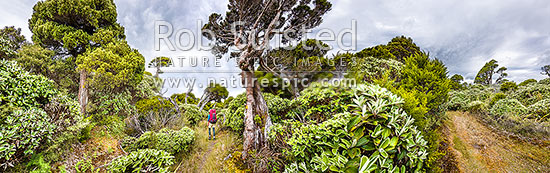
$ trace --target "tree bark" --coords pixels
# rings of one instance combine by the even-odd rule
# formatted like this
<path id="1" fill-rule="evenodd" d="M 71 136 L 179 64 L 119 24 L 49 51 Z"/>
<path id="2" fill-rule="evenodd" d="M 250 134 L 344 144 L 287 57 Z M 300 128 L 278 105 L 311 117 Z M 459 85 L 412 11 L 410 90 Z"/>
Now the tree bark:
<path id="1" fill-rule="evenodd" d="M 243 145 L 244 150 L 242 156 L 245 160 L 248 156 L 248 152 L 254 149 L 258 150 L 265 146 L 266 141 L 266 137 L 272 124 L 267 105 L 264 99 L 259 86 L 254 77 L 254 73 L 251 71 L 243 71 L 243 81 L 246 87 L 247 104 L 247 108 L 245 114 L 244 121 L 244 125 L 245 125 L 243 134 L 244 138 Z M 254 119 L 257 114 L 260 118 L 262 122 L 255 122 Z M 262 132 L 262 127 L 264 127 L 264 132 Z"/>
<path id="2" fill-rule="evenodd" d="M 85 70 L 81 70 L 80 73 L 80 83 L 79 87 L 78 100 L 80 105 L 81 113 L 84 114 L 86 113 L 86 106 L 88 102 L 88 87 L 86 83 L 87 77 L 87 73 Z"/>

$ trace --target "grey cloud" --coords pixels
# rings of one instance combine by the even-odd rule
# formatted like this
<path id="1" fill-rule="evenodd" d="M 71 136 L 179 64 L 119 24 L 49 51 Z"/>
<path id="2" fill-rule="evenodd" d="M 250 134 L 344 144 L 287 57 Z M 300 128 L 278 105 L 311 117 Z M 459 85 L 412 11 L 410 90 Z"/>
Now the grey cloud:
<path id="1" fill-rule="evenodd" d="M 540 67 L 550 63 L 550 4 L 548 0 L 477 0 L 451 1 L 429 0 L 398 0 L 394 1 L 378 0 L 333 0 L 333 10 L 324 16 L 324 22 L 316 30 L 327 28 L 337 31 L 350 27 L 352 18 L 357 20 L 358 27 L 357 44 L 358 51 L 364 48 L 386 43 L 395 36 L 404 35 L 412 38 L 424 50 L 429 52 L 432 57 L 442 60 L 448 67 L 450 74 L 461 74 L 471 81 L 483 64 L 491 59 L 497 60 L 509 69 L 509 79 L 519 82 L 529 78 L 541 79 Z M 189 0 L 156 0 L 146 1 L 120 0 L 116 2 L 119 14 L 119 21 L 126 29 L 128 42 L 142 53 L 148 60 L 156 56 L 185 56 L 202 55 L 214 57 L 207 52 L 193 51 L 187 52 L 155 51 L 153 41 L 153 24 L 155 20 L 165 20 L 173 23 L 175 28 L 187 28 L 195 31 L 197 19 L 206 20 L 211 12 L 225 13 L 227 0 L 211 0 L 207 1 Z M 15 25 L 27 29 L 26 22 L 32 12 L 32 6 L 35 1 L 25 0 L 13 2 L 0 1 L 0 15 L 9 17 L 1 17 L 0 25 Z M 203 79 L 207 77 L 227 77 L 228 74 L 179 74 Z M 221 70 L 237 70 L 232 63 L 225 63 Z M 231 95 L 239 94 L 243 89 L 230 89 Z M 170 89 L 170 93 L 182 92 L 186 89 Z M 208 70 L 211 68 L 197 68 L 193 70 Z M 163 74 L 162 76 L 179 76 L 175 74 Z M 194 93 L 199 94 L 203 90 L 195 89 Z M 328 42 L 336 49 L 337 44 Z"/>

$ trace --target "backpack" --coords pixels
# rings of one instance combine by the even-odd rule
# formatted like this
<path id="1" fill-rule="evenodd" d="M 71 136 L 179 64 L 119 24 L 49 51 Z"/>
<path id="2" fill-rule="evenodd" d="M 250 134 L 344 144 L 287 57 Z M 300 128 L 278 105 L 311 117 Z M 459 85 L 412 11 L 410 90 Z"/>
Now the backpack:
<path id="1" fill-rule="evenodd" d="M 211 111 L 210 109 L 210 113 L 209 116 L 210 114 L 208 121 L 209 122 L 213 124 L 215 124 L 217 121 L 216 112 L 213 108 Z"/>

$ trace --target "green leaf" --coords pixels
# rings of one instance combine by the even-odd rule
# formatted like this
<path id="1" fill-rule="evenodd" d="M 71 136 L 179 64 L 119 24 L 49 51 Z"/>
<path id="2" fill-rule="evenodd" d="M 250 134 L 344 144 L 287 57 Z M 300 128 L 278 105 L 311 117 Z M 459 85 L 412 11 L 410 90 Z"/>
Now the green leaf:
<path id="1" fill-rule="evenodd" d="M 366 144 L 368 143 L 366 142 L 370 142 L 369 141 L 367 137 L 361 137 L 357 142 L 356 147 L 361 147 Z"/>
<path id="2" fill-rule="evenodd" d="M 349 120 L 346 127 L 347 129 L 347 131 L 351 131 L 355 126 L 356 125 L 361 121 L 361 118 L 358 116 L 354 116 L 354 117 L 350 119 L 350 122 Z"/>

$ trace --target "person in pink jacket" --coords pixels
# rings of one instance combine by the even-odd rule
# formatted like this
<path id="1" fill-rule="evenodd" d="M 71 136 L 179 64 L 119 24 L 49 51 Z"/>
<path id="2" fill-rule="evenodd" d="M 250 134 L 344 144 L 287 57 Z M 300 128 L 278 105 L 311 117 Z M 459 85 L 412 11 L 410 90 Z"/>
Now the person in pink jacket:
<path id="1" fill-rule="evenodd" d="M 209 140 L 211 139 L 215 139 L 215 123 L 217 122 L 216 111 L 215 109 L 211 109 L 209 112 L 208 119 L 208 126 Z"/>

